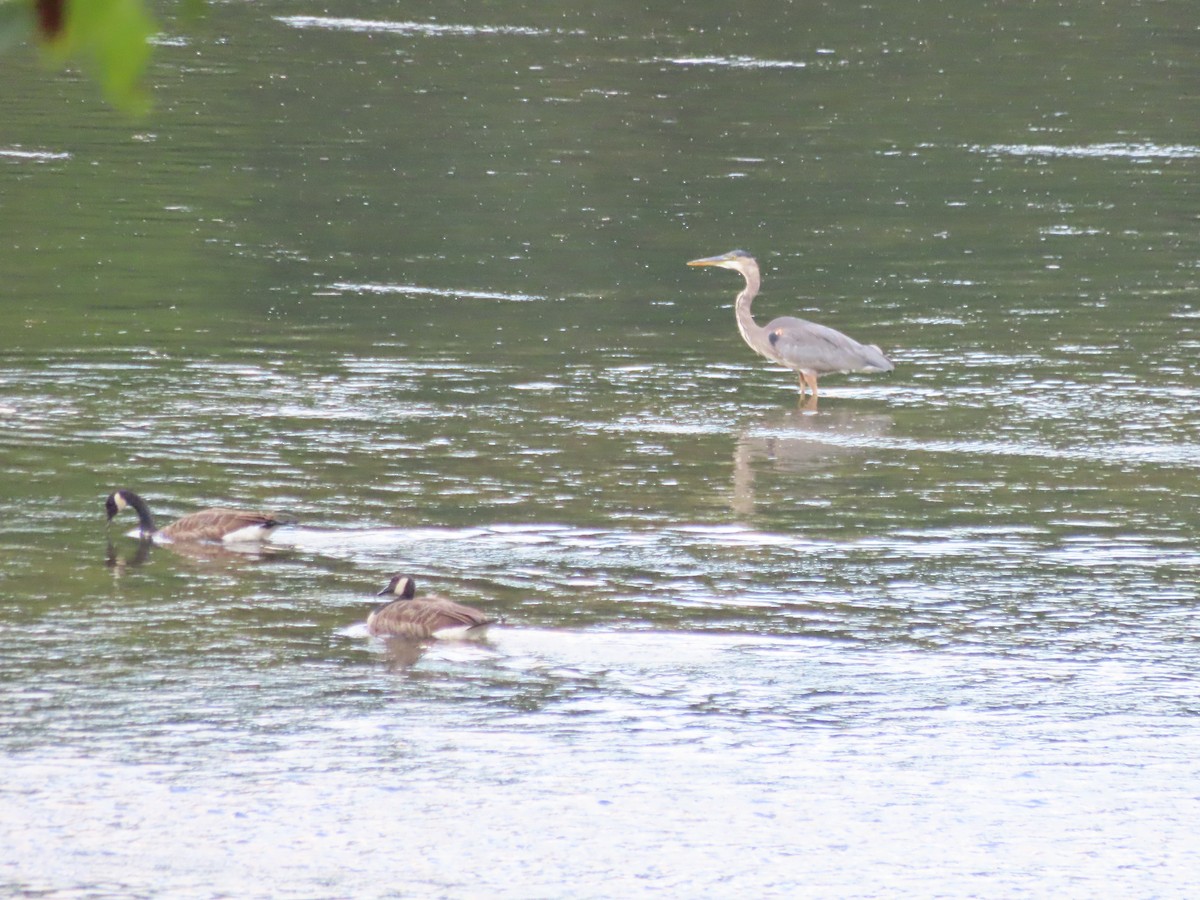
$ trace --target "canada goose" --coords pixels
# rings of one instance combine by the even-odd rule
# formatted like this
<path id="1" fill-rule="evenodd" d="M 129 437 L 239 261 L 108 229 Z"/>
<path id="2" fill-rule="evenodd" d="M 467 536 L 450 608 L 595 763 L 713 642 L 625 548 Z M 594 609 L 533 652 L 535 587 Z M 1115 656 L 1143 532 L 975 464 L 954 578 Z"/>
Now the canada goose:
<path id="1" fill-rule="evenodd" d="M 157 529 L 152 516 L 144 500 L 132 491 L 121 489 L 109 495 L 106 500 L 107 517 L 110 522 L 122 509 L 131 508 L 138 514 L 140 537 L 163 543 L 186 541 L 216 541 L 231 543 L 261 541 L 280 525 L 290 521 L 276 513 L 219 508 L 209 508 L 185 516 L 161 529 Z"/>
<path id="2" fill-rule="evenodd" d="M 485 635 L 487 627 L 496 621 L 480 611 L 436 595 L 415 597 L 415 580 L 409 575 L 396 574 L 378 596 L 389 595 L 397 598 L 374 610 L 367 619 L 368 632 L 373 635 L 401 637 L 418 640 L 432 638 L 480 638 Z"/>

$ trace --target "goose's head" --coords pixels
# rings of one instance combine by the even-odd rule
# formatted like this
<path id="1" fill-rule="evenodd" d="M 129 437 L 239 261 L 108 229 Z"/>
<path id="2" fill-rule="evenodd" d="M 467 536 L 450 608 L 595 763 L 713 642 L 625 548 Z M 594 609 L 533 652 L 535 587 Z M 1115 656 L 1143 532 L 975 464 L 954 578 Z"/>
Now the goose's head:
<path id="1" fill-rule="evenodd" d="M 386 587 L 378 593 L 379 596 L 388 595 L 393 595 L 399 599 L 412 599 L 415 595 L 415 582 L 412 577 L 404 574 L 396 574 L 391 579 Z"/>
<path id="2" fill-rule="evenodd" d="M 124 491 L 118 490 L 108 496 L 106 500 L 105 505 L 108 520 L 111 521 L 116 515 L 127 507 L 128 503 L 124 495 Z"/>

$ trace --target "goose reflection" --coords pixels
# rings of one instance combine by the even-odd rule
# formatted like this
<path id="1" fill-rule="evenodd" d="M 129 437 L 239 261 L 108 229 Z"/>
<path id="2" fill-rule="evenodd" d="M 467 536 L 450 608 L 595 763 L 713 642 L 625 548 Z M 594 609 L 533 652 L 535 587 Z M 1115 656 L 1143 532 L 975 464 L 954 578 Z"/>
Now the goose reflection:
<path id="1" fill-rule="evenodd" d="M 119 576 L 124 574 L 129 570 L 146 564 L 153 553 L 166 550 L 175 555 L 191 561 L 208 564 L 219 563 L 239 564 L 247 560 L 255 560 L 283 555 L 287 548 L 270 545 L 250 544 L 182 543 L 156 544 L 152 539 L 137 539 L 130 552 L 125 545 L 118 546 L 111 538 L 107 543 L 105 564 Z"/>
<path id="2" fill-rule="evenodd" d="M 429 646 L 427 642 L 401 637 L 384 637 L 382 643 L 387 670 L 395 672 L 403 672 L 413 667 L 422 657 Z"/>
<path id="3" fill-rule="evenodd" d="M 377 639 L 386 671 L 407 676 L 441 678 L 448 671 L 457 671 L 459 666 L 473 667 L 496 659 L 498 655 L 495 646 L 489 641 L 470 640 L 466 641 L 451 641 L 421 640 L 392 636 L 384 636 Z M 417 663 L 432 656 L 435 664 L 430 668 L 418 667 Z"/>
<path id="4" fill-rule="evenodd" d="M 139 540 L 134 552 L 130 554 L 123 554 L 119 552 L 117 546 L 110 538 L 107 543 L 106 560 L 106 566 L 112 570 L 117 577 L 125 574 L 127 569 L 139 567 L 145 563 L 149 557 L 154 542 L 147 540 Z"/>
<path id="5" fill-rule="evenodd" d="M 732 509 L 739 514 L 752 514 L 755 506 L 755 480 L 758 469 L 768 468 L 780 474 L 802 474 L 818 471 L 867 453 L 877 441 L 891 430 L 893 418 L 885 413 L 866 414 L 850 409 L 816 414 L 797 408 L 764 420 L 744 430 L 738 438 L 733 457 L 733 484 Z"/>

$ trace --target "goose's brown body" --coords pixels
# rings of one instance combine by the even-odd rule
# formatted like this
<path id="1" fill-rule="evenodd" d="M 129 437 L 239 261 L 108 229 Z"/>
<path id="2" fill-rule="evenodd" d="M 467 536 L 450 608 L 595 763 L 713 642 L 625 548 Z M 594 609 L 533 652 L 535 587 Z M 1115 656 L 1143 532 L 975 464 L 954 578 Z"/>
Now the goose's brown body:
<path id="1" fill-rule="evenodd" d="M 415 582 L 410 576 L 396 575 L 379 595 L 392 595 L 398 598 L 372 611 L 368 618 L 367 627 L 370 634 L 421 640 L 432 638 L 476 638 L 484 636 L 487 627 L 497 621 L 481 611 L 436 595 L 415 597 Z"/>
<path id="2" fill-rule="evenodd" d="M 185 516 L 160 529 L 156 528 L 153 518 L 143 499 L 131 490 L 117 490 L 106 499 L 106 508 L 110 522 L 119 512 L 127 508 L 133 509 L 139 517 L 139 528 L 142 538 L 165 542 L 213 541 L 224 542 L 239 542 L 260 541 L 278 526 L 287 522 L 286 518 L 277 513 L 224 508 L 209 508 Z"/>

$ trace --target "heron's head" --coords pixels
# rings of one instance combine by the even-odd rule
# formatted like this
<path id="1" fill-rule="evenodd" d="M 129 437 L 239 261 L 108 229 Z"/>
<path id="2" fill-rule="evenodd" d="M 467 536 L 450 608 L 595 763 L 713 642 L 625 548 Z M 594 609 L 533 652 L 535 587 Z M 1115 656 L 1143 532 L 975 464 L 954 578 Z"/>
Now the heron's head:
<path id="1" fill-rule="evenodd" d="M 404 574 L 396 574 L 391 579 L 386 587 L 378 593 L 379 596 L 386 595 L 394 595 L 400 599 L 412 599 L 415 595 L 415 582 L 412 577 Z"/>
<path id="2" fill-rule="evenodd" d="M 731 269 L 743 273 L 752 268 L 757 269 L 756 261 L 750 254 L 742 250 L 733 250 L 726 253 L 706 258 L 689 261 L 686 265 L 693 266 L 713 266 Z"/>

